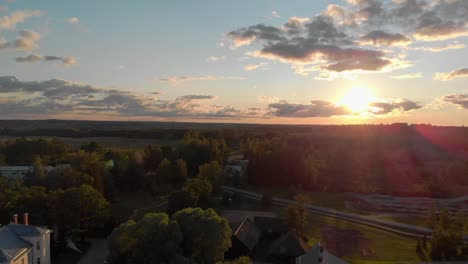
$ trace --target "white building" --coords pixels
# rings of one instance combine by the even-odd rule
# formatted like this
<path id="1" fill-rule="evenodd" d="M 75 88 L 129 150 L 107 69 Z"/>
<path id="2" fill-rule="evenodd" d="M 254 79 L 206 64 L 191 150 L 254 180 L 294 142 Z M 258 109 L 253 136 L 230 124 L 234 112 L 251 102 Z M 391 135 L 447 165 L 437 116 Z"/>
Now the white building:
<path id="1" fill-rule="evenodd" d="M 0 176 L 1 176 L 12 179 L 23 179 L 25 175 L 31 172 L 33 172 L 34 168 L 33 166 L 0 166 Z M 49 173 L 57 169 L 62 169 L 71 167 L 71 165 L 69 164 L 60 164 L 55 167 L 51 166 L 46 166 L 45 169 L 46 172 Z"/>
<path id="2" fill-rule="evenodd" d="M 0 264 L 51 264 L 50 247 L 50 236 L 51 230 L 34 226 L 29 224 L 28 214 L 23 214 L 23 224 L 18 224 L 18 216 L 14 214 L 12 223 L 0 228 Z"/>
<path id="3" fill-rule="evenodd" d="M 31 166 L 0 166 L 0 176 L 1 176 L 12 179 L 23 179 L 26 174 L 33 171 L 33 167 Z"/>

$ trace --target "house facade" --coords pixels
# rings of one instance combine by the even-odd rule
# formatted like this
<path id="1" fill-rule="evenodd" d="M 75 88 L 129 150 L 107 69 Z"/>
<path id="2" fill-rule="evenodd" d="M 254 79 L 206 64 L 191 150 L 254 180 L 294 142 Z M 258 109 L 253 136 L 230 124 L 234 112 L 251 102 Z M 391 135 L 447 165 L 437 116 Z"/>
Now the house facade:
<path id="1" fill-rule="evenodd" d="M 22 218 L 22 223 L 18 223 L 18 216 L 14 215 L 11 223 L 3 227 L 0 227 L 0 264 L 51 264 L 50 245 L 50 238 L 51 230 L 31 225 L 29 225 L 29 219 L 28 214 L 24 214 Z"/>

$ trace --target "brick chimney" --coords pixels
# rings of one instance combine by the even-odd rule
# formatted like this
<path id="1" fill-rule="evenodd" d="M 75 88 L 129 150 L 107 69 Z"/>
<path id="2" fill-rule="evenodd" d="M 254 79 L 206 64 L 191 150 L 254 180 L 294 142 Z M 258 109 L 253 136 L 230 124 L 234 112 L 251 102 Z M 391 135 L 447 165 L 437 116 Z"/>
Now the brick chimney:
<path id="1" fill-rule="evenodd" d="M 11 223 L 18 224 L 18 214 L 13 214 L 12 216 Z"/>
<path id="2" fill-rule="evenodd" d="M 24 213 L 23 216 L 23 224 L 25 225 L 29 225 L 29 215 L 28 213 Z"/>

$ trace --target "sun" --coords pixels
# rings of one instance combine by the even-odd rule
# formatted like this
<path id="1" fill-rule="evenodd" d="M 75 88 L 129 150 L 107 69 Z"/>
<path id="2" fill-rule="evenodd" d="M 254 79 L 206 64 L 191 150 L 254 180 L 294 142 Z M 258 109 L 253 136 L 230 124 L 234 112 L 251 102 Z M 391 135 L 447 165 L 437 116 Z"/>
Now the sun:
<path id="1" fill-rule="evenodd" d="M 366 111 L 369 107 L 371 102 L 372 102 L 376 99 L 375 98 L 371 92 L 367 89 L 365 88 L 354 88 L 346 93 L 342 99 L 341 98 L 340 104 L 343 105 L 348 108 L 354 113 L 362 113 Z"/>

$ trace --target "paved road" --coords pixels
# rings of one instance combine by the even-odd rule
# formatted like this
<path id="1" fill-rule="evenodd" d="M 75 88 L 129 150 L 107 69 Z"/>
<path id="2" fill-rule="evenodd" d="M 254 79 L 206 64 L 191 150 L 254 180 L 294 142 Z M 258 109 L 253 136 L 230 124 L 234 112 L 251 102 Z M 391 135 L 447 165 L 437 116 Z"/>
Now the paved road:
<path id="1" fill-rule="evenodd" d="M 361 224 L 403 235 L 418 238 L 425 236 L 425 235 L 429 237 L 433 234 L 431 229 L 418 226 L 377 219 L 360 215 L 359 214 L 344 212 L 332 209 L 316 206 L 309 205 L 305 207 L 309 212 L 314 214 L 336 218 L 342 220 Z M 260 194 L 231 187 L 223 186 L 224 191 L 238 194 L 249 199 L 260 200 L 262 199 L 262 195 Z M 273 204 L 284 207 L 285 207 L 296 202 L 295 201 L 286 199 L 272 198 Z M 468 235 L 464 236 L 465 243 L 468 243 Z"/>
<path id="2" fill-rule="evenodd" d="M 104 238 L 91 238 L 93 239 L 89 239 L 91 243 L 91 247 L 89 249 L 78 262 L 78 264 L 103 264 L 106 259 L 107 253 L 107 240 Z"/>

